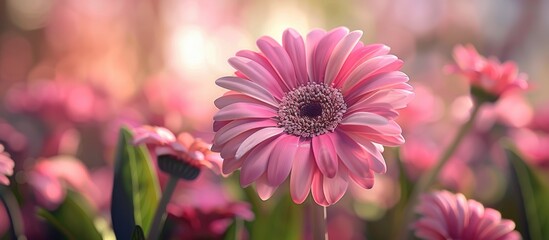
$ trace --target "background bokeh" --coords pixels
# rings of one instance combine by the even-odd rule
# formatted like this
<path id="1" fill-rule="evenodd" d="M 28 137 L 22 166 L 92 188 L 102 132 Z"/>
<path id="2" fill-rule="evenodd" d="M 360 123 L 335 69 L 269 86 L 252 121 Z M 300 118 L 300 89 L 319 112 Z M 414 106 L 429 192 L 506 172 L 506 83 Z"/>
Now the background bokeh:
<path id="1" fill-rule="evenodd" d="M 401 112 L 400 122 L 408 141 L 399 153 L 413 178 L 430 167 L 460 124 L 466 120 L 471 105 L 466 81 L 459 76 L 446 74 L 443 67 L 452 62 L 452 49 L 457 44 L 472 44 L 484 55 L 517 62 L 521 72 L 528 74 L 531 87 L 526 93 L 507 96 L 496 105 L 485 108 L 475 129 L 443 172 L 441 182 L 447 188 L 464 193 L 490 205 L 497 205 L 507 189 L 506 161 L 501 150 L 492 140 L 510 131 L 491 131 L 500 127 L 515 130 L 530 126 L 538 114 L 549 105 L 549 1 L 543 0 L 394 0 L 306 1 L 198 0 L 0 0 L 0 141 L 16 161 L 15 181 L 23 186 L 29 182 L 38 161 L 63 155 L 78 159 L 93 173 L 105 175 L 89 178 L 107 187 L 113 160 L 113 151 L 120 126 L 159 125 L 176 132 L 189 131 L 207 140 L 212 138 L 212 117 L 216 110 L 212 102 L 225 91 L 213 84 L 218 77 L 234 74 L 226 60 L 241 49 L 257 50 L 255 39 L 266 34 L 280 41 L 284 29 L 291 27 L 305 35 L 312 28 L 330 29 L 339 26 L 364 31 L 363 43 L 383 43 L 391 47 L 392 53 L 404 60 L 404 72 L 408 74 L 417 96 L 410 106 Z M 398 169 L 394 160 L 397 150 L 388 150 L 389 172 L 379 180 L 373 190 L 352 189 L 347 195 L 355 197 L 339 204 L 349 211 L 332 213 L 333 229 L 349 228 L 356 219 L 378 219 L 398 201 Z M 361 239 L 361 227 L 353 227 L 343 239 Z M 245 195 L 233 184 L 228 187 L 236 199 Z"/>

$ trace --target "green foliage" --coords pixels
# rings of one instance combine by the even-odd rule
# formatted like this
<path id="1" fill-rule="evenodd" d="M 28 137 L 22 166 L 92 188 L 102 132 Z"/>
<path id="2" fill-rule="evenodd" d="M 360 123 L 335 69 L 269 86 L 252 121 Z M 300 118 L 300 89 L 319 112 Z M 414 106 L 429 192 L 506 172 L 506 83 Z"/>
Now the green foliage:
<path id="1" fill-rule="evenodd" d="M 520 194 L 522 206 L 526 219 L 527 233 L 523 233 L 525 238 L 536 240 L 540 240 L 549 238 L 549 186 L 538 174 L 535 170 L 525 163 L 522 157 L 513 150 L 507 150 L 507 154 L 511 162 L 518 181 L 518 185 L 520 189 Z"/>
<path id="2" fill-rule="evenodd" d="M 132 240 L 145 240 L 145 238 L 143 230 L 139 225 L 136 225 L 132 234 Z"/>
<path id="3" fill-rule="evenodd" d="M 50 211 L 42 208 L 38 209 L 38 215 L 42 217 L 68 239 L 75 240 L 98 240 L 103 238 L 94 225 L 93 216 L 89 210 L 89 207 L 85 201 L 80 196 L 73 192 L 69 192 L 64 201 L 57 209 Z"/>
<path id="4" fill-rule="evenodd" d="M 288 191 L 278 199 L 271 199 L 266 202 L 261 201 L 257 196 L 253 189 L 250 187 L 245 189 L 250 202 L 252 203 L 256 219 L 249 224 L 250 239 L 279 240 L 277 239 L 297 240 L 302 239 L 303 219 L 303 210 L 305 206 L 304 204 L 298 205 L 292 201 Z M 271 203 L 274 203 L 274 206 L 267 206 Z"/>
<path id="5" fill-rule="evenodd" d="M 120 131 L 119 140 L 116 153 L 114 179 L 112 196 L 111 211 L 113 229 L 118 239 L 130 239 L 136 225 L 142 227 L 144 234 L 148 233 L 159 199 L 159 186 L 154 168 L 151 163 L 149 154 L 145 147 L 137 147 L 132 144 L 133 137 L 130 131 L 123 127 Z"/>

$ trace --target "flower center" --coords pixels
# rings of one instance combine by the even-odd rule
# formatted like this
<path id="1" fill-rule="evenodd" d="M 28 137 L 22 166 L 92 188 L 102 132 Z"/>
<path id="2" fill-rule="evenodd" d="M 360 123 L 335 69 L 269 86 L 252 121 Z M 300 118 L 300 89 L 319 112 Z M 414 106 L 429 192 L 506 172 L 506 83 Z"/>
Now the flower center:
<path id="1" fill-rule="evenodd" d="M 324 84 L 314 83 L 311 82 L 287 93 L 282 100 L 278 112 L 279 119 L 278 126 L 284 128 L 286 133 L 302 137 L 312 137 L 324 134 L 328 132 L 333 132 L 341 120 L 347 108 L 340 90 Z"/>
<path id="2" fill-rule="evenodd" d="M 317 117 L 322 115 L 322 106 L 320 103 L 316 102 L 312 102 L 310 103 L 304 104 L 300 109 L 300 115 L 306 117 L 312 118 Z"/>

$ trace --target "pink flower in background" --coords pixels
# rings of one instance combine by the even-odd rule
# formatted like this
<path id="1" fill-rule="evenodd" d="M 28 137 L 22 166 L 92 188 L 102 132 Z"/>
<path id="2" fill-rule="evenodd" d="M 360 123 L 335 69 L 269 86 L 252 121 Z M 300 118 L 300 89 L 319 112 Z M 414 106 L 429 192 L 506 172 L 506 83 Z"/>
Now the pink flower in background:
<path id="1" fill-rule="evenodd" d="M 398 114 L 395 109 L 404 108 L 413 95 L 412 87 L 407 84 L 408 77 L 399 70 L 404 62 L 389 53 L 389 47 L 379 44 L 365 45 L 359 41 L 362 31 L 349 32 L 347 28 L 337 28 L 327 32 L 320 30 L 311 31 L 304 40 L 294 29 L 284 31 L 282 45 L 266 35 L 257 41 L 260 52 L 245 50 L 239 52 L 228 61 L 236 70 L 236 76 L 223 77 L 215 81 L 219 86 L 231 90 L 214 102 L 220 111 L 214 117 L 214 151 L 219 151 L 224 159 L 223 172 L 228 173 L 241 169 L 240 181 L 242 186 L 247 186 L 255 181 L 259 196 L 264 200 L 270 198 L 279 185 L 290 175 L 290 192 L 295 203 L 302 203 L 311 190 L 314 201 L 323 206 L 335 204 L 344 194 L 351 179 L 364 188 L 372 188 L 374 181 L 373 172 L 386 173 L 386 165 L 382 155 L 383 145 L 396 146 L 404 142 L 400 126 L 394 121 Z"/>
<path id="2" fill-rule="evenodd" d="M 8 177 L 12 175 L 15 164 L 8 153 L 4 151 L 4 147 L 1 143 L 0 146 L 0 185 L 6 185 L 6 186 L 10 184 L 10 181 Z"/>
<path id="3" fill-rule="evenodd" d="M 221 173 L 222 158 L 218 154 L 210 151 L 210 146 L 200 139 L 199 138 L 195 138 L 190 134 L 185 132 L 181 133 L 176 137 L 170 130 L 162 127 L 143 126 L 134 129 L 134 145 L 145 144 L 152 151 L 150 152 L 160 160 L 165 156 L 173 156 L 182 163 L 188 164 L 198 171 L 200 168 L 205 167 L 209 168 L 216 173 Z M 166 171 L 160 163 L 159 165 L 162 171 Z M 193 177 L 193 179 L 197 177 L 199 172 L 196 172 L 196 176 Z"/>
<path id="4" fill-rule="evenodd" d="M 512 138 L 520 151 L 524 156 L 527 161 L 536 166 L 538 166 L 546 170 L 549 170 L 549 123 L 549 109 L 546 104 L 543 109 L 537 109 L 533 117 L 527 127 L 514 130 L 511 134 Z"/>
<path id="5" fill-rule="evenodd" d="M 179 239 L 216 239 L 221 238 L 229 226 L 237 217 L 246 221 L 250 221 L 254 219 L 254 214 L 249 203 L 235 200 L 230 194 L 217 176 L 211 173 L 206 173 L 200 175 L 196 180 L 191 182 L 185 181 L 180 182 L 176 191 L 167 209 L 169 218 L 177 224 L 173 227 L 171 235 Z"/>
<path id="6" fill-rule="evenodd" d="M 27 138 L 24 134 L 19 131 L 9 122 L 4 120 L 5 119 L 0 118 L 0 142 L 4 145 L 3 149 L 11 154 L 15 158 L 27 150 L 29 143 Z"/>
<path id="7" fill-rule="evenodd" d="M 56 209 L 65 199 L 67 188 L 76 191 L 87 199 L 89 204 L 95 209 L 99 209 L 109 205 L 103 200 L 106 193 L 104 185 L 98 185 L 93 181 L 89 171 L 85 165 L 79 160 L 69 156 L 58 156 L 50 158 L 39 160 L 28 174 L 28 182 L 34 191 L 34 195 L 40 206 L 44 207 L 50 210 Z"/>
<path id="8" fill-rule="evenodd" d="M 437 96 L 427 87 L 423 85 L 419 84 L 414 84 L 414 99 L 408 104 L 406 108 L 399 111 L 399 117 L 397 121 L 399 123 L 406 129 L 412 129 L 416 128 L 421 125 L 428 124 L 436 121 L 440 119 L 444 110 L 444 106 L 442 100 Z"/>
<path id="9" fill-rule="evenodd" d="M 501 64 L 497 59 L 487 59 L 480 55 L 472 45 L 457 45 L 454 49 L 454 58 L 456 65 L 449 66 L 448 68 L 450 72 L 462 74 L 468 79 L 473 88 L 473 92 L 479 90 L 492 96 L 490 97 L 496 99 L 504 93 L 513 89 L 525 89 L 529 86 L 526 81 L 527 77 L 524 73 L 519 73 L 516 63 L 509 61 Z"/>
<path id="10" fill-rule="evenodd" d="M 442 153 L 443 145 L 437 144 L 436 140 L 421 136 L 416 133 L 407 137 L 407 142 L 399 149 L 401 160 L 404 165 L 406 173 L 410 179 L 416 181 L 424 174 L 435 166 Z M 473 180 L 473 174 L 466 162 L 469 157 L 459 152 L 451 157 L 442 169 L 438 179 L 443 186 L 450 189 L 459 191 L 467 188 Z M 473 149 L 468 146 L 470 141 L 468 138 L 466 144 L 462 149 Z"/>
<path id="11" fill-rule="evenodd" d="M 108 117 L 112 109 L 109 103 L 109 98 L 106 93 L 88 83 L 77 83 L 73 80 L 60 78 L 51 81 L 43 80 L 25 84 L 18 84 L 9 89 L 5 97 L 5 102 L 9 110 L 15 112 L 21 112 L 34 114 L 55 124 L 66 122 L 82 123 L 84 122 L 103 121 Z"/>
<path id="12" fill-rule="evenodd" d="M 461 239 L 505 240 L 521 239 L 520 234 L 516 231 L 514 231 L 515 225 L 513 221 L 501 218 L 501 214 L 496 210 L 490 208 L 486 208 L 480 203 L 474 200 L 467 200 L 462 193 L 455 194 L 445 191 L 438 191 L 430 194 L 423 195 L 416 209 L 416 211 L 423 216 L 413 225 L 416 234 L 419 238 L 432 240 Z"/>

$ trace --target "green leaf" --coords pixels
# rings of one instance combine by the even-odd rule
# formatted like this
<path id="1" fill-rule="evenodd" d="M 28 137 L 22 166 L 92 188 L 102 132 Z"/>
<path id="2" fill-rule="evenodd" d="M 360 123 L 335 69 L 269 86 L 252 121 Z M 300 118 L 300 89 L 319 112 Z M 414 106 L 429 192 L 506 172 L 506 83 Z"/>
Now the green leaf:
<path id="1" fill-rule="evenodd" d="M 148 233 L 159 199 L 159 186 L 155 171 L 150 160 L 150 156 L 145 147 L 137 147 L 132 144 L 133 137 L 130 131 L 126 128 L 121 128 L 119 136 L 119 140 L 116 153 L 114 178 L 111 208 L 111 213 L 114 231 L 117 239 L 130 239 L 136 225 L 141 226 L 145 234 Z"/>
<path id="2" fill-rule="evenodd" d="M 228 228 L 224 235 L 224 240 L 236 240 L 238 239 L 237 236 L 239 230 L 240 230 L 238 226 L 239 224 L 237 219 L 235 219 L 231 225 Z"/>
<path id="3" fill-rule="evenodd" d="M 145 238 L 143 230 L 139 225 L 136 225 L 132 234 L 132 240 L 145 240 Z"/>
<path id="4" fill-rule="evenodd" d="M 549 238 L 549 185 L 538 176 L 535 170 L 525 163 L 522 157 L 513 149 L 508 149 L 507 154 L 512 164 L 514 170 L 516 174 L 521 195 L 524 214 L 526 217 L 527 233 L 523 233 L 526 240 L 527 239 L 540 240 Z"/>
<path id="5" fill-rule="evenodd" d="M 89 207 L 85 201 L 77 194 L 73 192 L 69 192 L 64 201 L 57 209 L 50 211 L 42 208 L 38 209 L 38 215 L 42 217 L 62 233 L 67 239 L 76 240 L 99 240 L 103 238 L 94 225 L 93 217 L 89 210 Z"/>
<path id="6" fill-rule="evenodd" d="M 298 205 L 292 201 L 288 191 L 285 189 L 280 189 L 281 194 L 284 190 L 284 192 L 280 198 L 273 197 L 265 203 L 258 198 L 256 193 L 247 194 L 254 206 L 255 221 L 251 223 L 250 232 L 250 239 L 276 240 L 281 239 L 295 240 L 302 239 L 303 219 L 303 210 L 305 204 Z M 246 191 L 250 192 L 254 190 L 249 189 Z M 266 205 L 274 204 L 274 206 L 268 206 Z"/>

